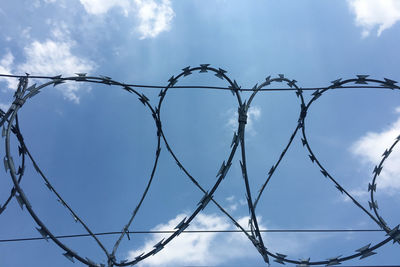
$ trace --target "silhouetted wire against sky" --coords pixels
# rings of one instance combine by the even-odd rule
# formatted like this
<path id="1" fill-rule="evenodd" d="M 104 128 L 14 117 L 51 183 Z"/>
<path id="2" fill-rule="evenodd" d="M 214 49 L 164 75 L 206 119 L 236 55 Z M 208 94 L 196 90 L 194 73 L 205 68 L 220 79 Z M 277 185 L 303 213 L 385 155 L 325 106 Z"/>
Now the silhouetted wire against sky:
<path id="1" fill-rule="evenodd" d="M 397 145 L 400 140 L 399 43 L 400 2 L 394 0 L 294 1 L 226 1 L 117 0 L 35 1 L 16 0 L 3 2 L 0 8 L 0 124 L 3 140 L 0 151 L 6 173 L 0 180 L 0 266 L 127 266 L 234 266 L 297 265 L 345 265 L 392 266 L 399 263 L 400 154 Z"/>

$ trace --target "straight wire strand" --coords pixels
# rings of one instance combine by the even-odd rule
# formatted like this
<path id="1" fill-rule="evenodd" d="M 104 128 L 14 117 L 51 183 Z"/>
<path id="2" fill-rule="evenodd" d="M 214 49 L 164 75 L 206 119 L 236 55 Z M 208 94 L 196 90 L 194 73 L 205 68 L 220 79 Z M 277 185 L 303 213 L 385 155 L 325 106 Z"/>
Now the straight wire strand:
<path id="1" fill-rule="evenodd" d="M 261 230 L 260 228 L 260 232 L 269 233 L 337 233 L 360 232 L 384 232 L 384 230 L 378 229 L 267 229 Z M 188 233 L 186 234 L 197 233 L 203 234 L 206 233 L 242 233 L 242 230 L 188 230 L 181 233 Z M 147 231 L 129 231 L 128 234 L 167 234 L 174 233 L 174 230 L 161 230 L 157 231 L 153 230 L 149 230 Z M 43 237 L 31 237 L 29 238 L 0 239 L 0 243 L 16 242 L 27 241 L 33 241 L 47 239 Z M 70 235 L 64 235 L 56 236 L 56 238 L 68 238 L 87 237 L 92 236 L 89 234 L 74 234 Z M 114 235 L 120 234 L 123 232 L 115 231 L 113 232 L 108 232 L 94 233 L 95 236 Z M 251 230 L 246 230 L 246 232 L 251 232 Z"/>
<path id="2" fill-rule="evenodd" d="M 220 90 L 227 90 L 231 91 L 233 89 L 228 87 L 212 86 L 193 85 L 189 86 L 177 86 L 173 85 L 168 89 L 197 89 Z M 343 86 L 335 88 L 331 88 L 331 90 L 346 89 L 369 89 L 367 88 L 374 89 L 378 88 L 383 89 L 390 89 L 392 88 L 376 86 L 360 85 L 356 86 L 354 85 L 352 86 Z M 159 89 L 163 89 L 167 86 L 157 85 L 152 85 L 130 84 L 123 84 L 126 86 L 138 88 Z M 296 91 L 299 89 L 292 87 L 288 87 L 286 88 L 261 88 L 257 90 L 259 91 Z M 306 87 L 300 89 L 306 91 L 314 91 L 327 89 L 328 87 L 325 86 L 321 87 Z M 27 77 L 26 75 L 14 75 L 0 74 L 0 77 L 16 78 L 20 78 Z M 46 76 L 35 76 L 31 76 L 27 76 L 30 78 L 39 79 L 54 79 L 54 77 Z M 239 88 L 238 90 L 243 92 L 248 91 L 252 91 L 256 90 L 253 88 Z M 104 83 L 101 81 L 90 81 L 96 83 Z M 66 80 L 70 80 L 70 78 L 65 78 Z"/>

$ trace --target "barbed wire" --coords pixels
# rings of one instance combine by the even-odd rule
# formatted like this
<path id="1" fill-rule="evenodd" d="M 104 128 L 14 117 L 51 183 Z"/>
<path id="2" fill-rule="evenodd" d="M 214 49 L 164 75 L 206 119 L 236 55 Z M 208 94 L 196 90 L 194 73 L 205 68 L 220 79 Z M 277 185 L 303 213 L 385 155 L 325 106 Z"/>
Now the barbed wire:
<path id="1" fill-rule="evenodd" d="M 303 266 L 314 265 L 336 265 L 358 257 L 362 259 L 376 254 L 376 249 L 391 241 L 400 243 L 400 234 L 399 225 L 390 228 L 379 214 L 377 201 L 374 194 L 377 186 L 377 180 L 383 168 L 383 164 L 388 158 L 400 139 L 400 134 L 383 154 L 380 163 L 374 168 L 372 181 L 368 186 L 370 197 L 369 208 L 373 213 L 363 206 L 346 190 L 339 183 L 322 164 L 312 149 L 306 133 L 306 118 L 311 106 L 327 92 L 339 89 L 354 88 L 366 88 L 399 90 L 398 82 L 385 78 L 384 80 L 370 79 L 368 75 L 358 75 L 354 78 L 345 80 L 337 79 L 328 86 L 303 88 L 297 86 L 297 81 L 289 79 L 282 74 L 275 78 L 267 77 L 260 85 L 256 84 L 253 88 L 241 88 L 235 80 L 231 80 L 223 69 L 212 67 L 208 64 L 202 64 L 198 67 L 186 67 L 176 76 L 171 77 L 166 86 L 127 84 L 116 81 L 106 76 L 89 76 L 85 73 L 78 73 L 73 77 L 52 76 L 8 75 L 0 74 L 0 77 L 18 78 L 19 82 L 12 104 L 6 112 L 0 111 L 0 125 L 5 142 L 5 149 L 4 166 L 13 181 L 13 187 L 8 198 L 0 208 L 0 214 L 4 211 L 10 201 L 14 196 L 21 208 L 25 207 L 37 224 L 36 228 L 44 240 L 50 239 L 65 251 L 63 255 L 73 262 L 77 260 L 89 266 L 121 266 L 134 265 L 159 252 L 171 241 L 185 231 L 197 215 L 211 202 L 236 226 L 237 231 L 244 233 L 263 258 L 268 265 L 271 257 L 276 262 L 281 264 L 290 263 Z M 18 111 L 29 99 L 40 93 L 42 89 L 51 85 L 56 86 L 68 81 L 105 84 L 111 86 L 117 86 L 128 92 L 137 96 L 139 100 L 151 114 L 155 124 L 157 144 L 152 170 L 140 199 L 128 221 L 120 232 L 109 232 L 120 235 L 113 247 L 112 251 L 108 251 L 97 237 L 99 233 L 95 233 L 87 226 L 83 220 L 65 201 L 40 168 L 26 145 L 19 126 Z M 260 229 L 256 211 L 257 205 L 266 188 L 294 140 L 300 131 L 302 137 L 301 141 L 303 146 L 308 151 L 310 160 L 320 169 L 322 176 L 330 180 L 337 190 L 348 197 L 360 209 L 376 223 L 387 236 L 380 242 L 373 245 L 369 244 L 358 249 L 346 256 L 338 256 L 323 260 L 312 261 L 308 258 L 297 260 L 281 253 L 273 252 L 265 245 L 261 233 L 266 231 Z M 184 166 L 171 147 L 163 131 L 161 115 L 162 106 L 169 91 L 178 88 L 194 88 L 224 90 L 230 90 L 237 100 L 238 114 L 238 126 L 233 135 L 229 153 L 217 173 L 215 183 L 207 191 L 198 181 Z M 136 256 L 134 260 L 124 259 L 119 261 L 115 256 L 123 237 L 131 238 L 129 234 L 134 232 L 129 229 L 147 196 L 153 180 L 161 152 L 161 145 L 162 141 L 178 166 L 189 180 L 201 191 L 203 195 L 195 209 L 177 225 L 173 231 L 164 231 L 170 235 L 155 244 L 151 250 Z M 265 180 L 255 198 L 251 192 L 247 166 L 245 138 L 245 129 L 249 108 L 257 93 L 267 91 L 294 91 L 300 103 L 299 115 L 296 126 L 291 135 L 288 142 L 275 163 L 269 170 Z M 106 256 L 106 263 L 97 263 L 73 250 L 60 240 L 66 236 L 55 236 L 36 213 L 19 183 L 24 175 L 26 155 L 49 190 L 54 194 L 56 198 L 68 211 L 76 222 L 82 225 L 86 232 L 85 236 L 91 236 Z M 240 165 L 245 187 L 247 204 L 249 211 L 249 229 L 243 228 L 233 216 L 214 199 L 214 195 L 228 173 L 235 155 L 239 148 L 241 156 Z M 178 81 L 190 75 L 197 73 L 210 73 L 228 83 L 228 87 L 194 86 L 177 86 Z M 134 88 L 147 88 L 160 89 L 158 104 L 153 107 L 144 93 L 139 92 Z M 11 133 L 16 136 L 18 144 L 18 157 L 21 157 L 20 165 L 16 168 L 11 152 L 11 146 L 10 137 Z M 34 84 L 28 87 L 29 79 L 43 79 L 50 80 L 38 86 Z M 313 91 L 310 101 L 306 101 L 302 93 L 307 90 Z M 246 91 L 252 92 L 248 100 L 242 100 L 241 92 Z M 272 84 L 286 84 L 288 88 L 272 88 Z"/>

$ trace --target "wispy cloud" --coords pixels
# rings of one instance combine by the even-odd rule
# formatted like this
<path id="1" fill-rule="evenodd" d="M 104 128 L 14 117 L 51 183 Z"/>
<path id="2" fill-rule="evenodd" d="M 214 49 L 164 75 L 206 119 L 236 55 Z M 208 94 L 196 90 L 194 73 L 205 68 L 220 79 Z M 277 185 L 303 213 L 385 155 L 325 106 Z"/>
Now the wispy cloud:
<path id="1" fill-rule="evenodd" d="M 12 74 L 13 69 L 14 58 L 13 54 L 9 51 L 0 59 L 0 73 L 9 75 Z M 15 90 L 17 89 L 18 83 L 16 79 L 8 78 L 4 77 L 0 77 L 0 80 L 6 81 L 8 88 Z"/>
<path id="2" fill-rule="evenodd" d="M 372 31 L 377 27 L 377 36 L 380 36 L 383 31 L 391 27 L 400 20 L 400 1 L 394 0 L 347 0 L 348 4 L 351 10 L 355 15 L 355 21 L 356 25 L 362 27 L 362 36 L 365 37 L 369 36 Z"/>
<path id="3" fill-rule="evenodd" d="M 353 154 L 358 157 L 363 165 L 370 167 L 371 175 L 370 180 L 372 177 L 372 173 L 373 167 L 379 163 L 382 157 L 383 152 L 392 145 L 395 139 L 399 136 L 400 130 L 400 117 L 386 129 L 380 132 L 369 132 L 360 138 L 352 145 L 350 149 Z M 385 190 L 385 192 L 392 193 L 400 188 L 400 181 L 398 178 L 400 174 L 400 166 L 398 163 L 400 159 L 400 152 L 398 148 L 395 148 L 384 164 L 383 169 L 377 180 L 378 187 Z"/>
<path id="4" fill-rule="evenodd" d="M 159 253 L 144 260 L 140 266 L 171 266 L 194 265 L 211 265 L 226 264 L 233 260 L 259 259 L 262 263 L 262 259 L 252 244 L 243 233 L 184 233 L 172 241 Z M 269 235 L 263 234 L 266 246 L 273 250 L 292 255 L 296 257 L 310 249 L 312 243 L 318 241 L 321 237 L 306 237 L 294 234 L 290 236 L 274 235 Z M 206 230 L 215 229 L 222 230 L 235 229 L 229 221 L 225 217 L 214 214 L 199 214 L 186 230 Z M 138 249 L 129 252 L 129 258 L 132 259 L 144 252 L 152 251 L 154 245 L 164 238 L 166 235 L 158 234 L 152 234 L 145 244 Z M 183 214 L 179 214 L 173 219 L 164 224 L 157 225 L 153 230 L 171 230 L 187 215 Z M 249 217 L 243 217 L 237 220 L 239 224 L 246 228 L 248 223 Z M 268 229 L 259 217 L 259 227 L 263 229 Z"/>
<path id="5" fill-rule="evenodd" d="M 0 61 L 0 73 L 8 74 L 15 73 L 28 73 L 36 75 L 74 75 L 79 72 L 90 72 L 94 70 L 96 66 L 91 60 L 76 55 L 71 51 L 77 43 L 69 38 L 69 32 L 66 26 L 59 22 L 57 25 L 53 25 L 52 38 L 44 41 L 30 40 L 28 45 L 24 47 L 25 61 L 19 64 L 15 62 L 13 54 L 9 51 Z M 62 87 L 59 87 L 65 98 L 79 104 L 79 99 L 78 92 L 80 88 L 77 84 L 69 83 Z M 6 80 L 8 84 L 8 88 L 15 91 L 18 83 L 16 79 L 11 79 L 1 78 Z"/>
<path id="6" fill-rule="evenodd" d="M 254 128 L 254 121 L 257 121 L 261 116 L 261 108 L 257 106 L 253 106 L 255 107 L 250 107 L 247 113 L 248 118 L 247 116 L 246 132 L 252 136 L 256 135 L 257 133 L 255 129 Z M 226 125 L 232 129 L 232 131 L 237 129 L 238 125 L 238 113 L 232 109 L 228 111 L 229 116 L 230 116 Z"/>
<path id="7" fill-rule="evenodd" d="M 252 249 L 249 242 L 240 234 L 210 233 L 193 233 L 187 234 L 183 233 L 169 244 L 159 253 L 147 259 L 143 262 L 142 266 L 170 266 L 219 264 L 237 258 L 256 257 L 257 255 Z M 187 230 L 207 230 L 211 229 L 228 230 L 230 225 L 225 218 L 213 214 L 207 215 L 203 214 L 199 214 Z M 153 234 L 142 247 L 134 251 L 129 252 L 131 260 L 143 252 L 152 250 L 152 247 L 164 237 L 164 235 L 158 234 Z M 186 215 L 180 214 L 165 224 L 158 225 L 152 230 L 169 230 L 174 228 Z"/>
<path id="8" fill-rule="evenodd" d="M 47 40 L 43 42 L 34 41 L 29 45 L 24 48 L 24 50 L 26 57 L 26 62 L 18 66 L 19 70 L 24 72 L 33 73 L 37 75 L 59 75 L 57 74 L 72 75 L 73 73 L 90 72 L 94 69 L 94 63 L 89 60 L 76 56 L 70 51 L 74 45 L 74 42 L 70 41 L 63 41 Z M 77 92 L 79 89 L 78 85 L 69 83 L 67 86 L 62 88 L 62 90 L 64 97 L 77 103 L 79 103 L 79 99 Z"/>
<path id="9" fill-rule="evenodd" d="M 138 10 L 138 15 L 140 22 L 138 29 L 141 35 L 141 39 L 149 38 L 149 37 L 153 38 L 162 32 L 170 30 L 170 26 L 175 14 L 172 8 L 170 0 L 162 0 L 160 4 L 152 0 L 135 0 Z"/>
<path id="10" fill-rule="evenodd" d="M 163 0 L 159 1 L 153 0 L 135 0 L 131 1 L 127 0 L 80 0 L 87 13 L 94 15 L 102 15 L 114 8 L 121 10 L 125 16 L 129 16 L 132 14 L 138 18 L 138 25 L 136 25 L 136 29 L 140 34 L 140 39 L 153 38 L 157 36 L 161 33 L 170 30 L 170 27 L 175 14 L 170 0 Z"/>
<path id="11" fill-rule="evenodd" d="M 121 9 L 125 15 L 129 15 L 128 14 L 131 9 L 131 5 L 129 0 L 80 0 L 81 3 L 85 9 L 87 13 L 95 15 L 99 15 L 107 13 L 110 9 L 115 8 L 121 8 Z"/>

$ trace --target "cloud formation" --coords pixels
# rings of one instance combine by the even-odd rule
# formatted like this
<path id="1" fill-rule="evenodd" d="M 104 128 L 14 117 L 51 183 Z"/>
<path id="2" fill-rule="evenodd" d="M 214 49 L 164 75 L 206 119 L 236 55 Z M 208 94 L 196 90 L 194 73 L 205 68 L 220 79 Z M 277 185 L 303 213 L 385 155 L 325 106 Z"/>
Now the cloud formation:
<path id="1" fill-rule="evenodd" d="M 254 128 L 254 121 L 258 120 L 260 118 L 261 114 L 261 108 L 257 106 L 255 106 L 249 108 L 247 114 L 247 121 L 245 131 L 252 136 L 256 135 L 257 132 Z M 231 115 L 229 118 L 227 125 L 228 126 L 232 129 L 232 131 L 236 130 L 238 126 L 238 115 L 237 111 L 233 112 L 233 110 L 228 111 Z"/>
<path id="2" fill-rule="evenodd" d="M 138 16 L 140 23 L 138 29 L 141 35 L 141 39 L 149 38 L 153 38 L 162 32 L 170 30 L 170 25 L 175 14 L 171 6 L 171 2 L 168 0 L 162 0 L 162 2 L 158 4 L 152 0 L 143 1 L 145 0 L 134 0 L 137 6 L 138 12 Z"/>
<path id="3" fill-rule="evenodd" d="M 27 61 L 17 67 L 19 71 L 24 72 L 33 73 L 37 75 L 56 75 L 63 74 L 64 76 L 69 75 L 74 75 L 74 73 L 84 73 L 93 71 L 95 65 L 92 61 L 82 58 L 76 56 L 71 52 L 71 48 L 74 46 L 74 42 L 70 41 L 63 41 L 47 40 L 43 42 L 34 41 L 29 45 L 24 48 L 25 56 Z M 77 94 L 79 88 L 76 84 L 68 83 L 66 87 L 62 88 L 62 90 L 64 97 L 77 103 L 79 103 L 79 98 Z"/>
<path id="4" fill-rule="evenodd" d="M 138 19 L 139 24 L 135 27 L 140 34 L 140 39 L 153 38 L 157 36 L 162 32 L 170 30 L 170 26 L 175 15 L 170 0 L 163 0 L 159 1 L 151 0 L 135 0 L 131 1 L 127 0 L 80 0 L 87 13 L 94 15 L 103 15 L 113 8 L 117 8 L 121 10 L 126 17 L 133 13 Z"/>
<path id="5" fill-rule="evenodd" d="M 127 15 L 131 9 L 131 5 L 129 0 L 80 0 L 81 3 L 85 9 L 87 13 L 95 15 L 99 15 L 107 13 L 110 9 L 115 8 L 121 8 L 124 14 Z"/>
<path id="6" fill-rule="evenodd" d="M 14 61 L 14 57 L 12 53 L 9 50 L 0 60 L 0 73 L 9 75 L 12 74 L 12 69 Z M 18 85 L 18 81 L 15 79 L 8 78 L 4 77 L 0 77 L 0 80 L 6 81 L 8 88 L 13 88 L 11 89 L 16 90 Z"/>
<path id="7" fill-rule="evenodd" d="M 379 164 L 382 157 L 383 152 L 392 145 L 395 140 L 399 135 L 400 131 L 400 117 L 386 129 L 380 132 L 369 132 L 357 140 L 350 148 L 352 153 L 360 158 L 361 162 L 366 166 L 370 166 L 371 175 L 370 179 L 372 179 L 372 171 L 374 166 Z M 382 170 L 377 180 L 378 189 L 384 189 L 387 193 L 392 193 L 400 189 L 400 166 L 398 163 L 400 160 L 400 151 L 398 147 L 395 147 L 393 151 L 385 162 Z"/>
<path id="8" fill-rule="evenodd" d="M 229 262 L 237 260 L 258 259 L 263 262 L 261 257 L 251 243 L 243 233 L 183 233 L 170 242 L 165 248 L 155 255 L 148 258 L 139 264 L 139 266 L 173 266 L 196 265 L 214 265 L 225 264 Z M 272 249 L 272 251 L 276 251 L 297 257 L 307 252 L 313 243 L 321 240 L 321 237 L 306 236 L 299 234 L 284 235 L 278 234 L 272 234 L 267 236 L 264 232 L 263 238 L 267 247 Z M 208 214 L 200 213 L 186 230 L 228 230 L 235 229 L 232 224 L 226 217 L 213 214 Z M 152 250 L 154 245 L 163 239 L 166 236 L 162 234 L 152 234 L 145 244 L 138 249 L 132 250 L 128 252 L 128 258 L 132 260 L 136 257 L 144 252 L 148 252 Z M 165 224 L 160 224 L 151 230 L 171 230 L 188 215 L 180 214 Z M 250 218 L 246 216 L 238 219 L 238 223 L 246 229 Z M 262 221 L 262 217 L 258 219 L 260 229 L 268 229 Z"/>
<path id="9" fill-rule="evenodd" d="M 72 50 L 76 43 L 69 38 L 69 32 L 67 26 L 61 23 L 53 25 L 52 35 L 53 39 L 48 39 L 44 41 L 30 40 L 28 44 L 24 48 L 25 61 L 18 64 L 15 62 L 13 54 L 9 52 L 0 59 L 0 73 L 6 74 L 27 73 L 35 75 L 40 75 L 53 76 L 61 74 L 65 76 L 69 75 L 73 76 L 76 73 L 84 73 L 93 71 L 96 67 L 95 63 L 88 59 L 75 55 Z M 77 93 L 80 89 L 79 84 L 68 83 L 58 88 L 63 94 L 65 98 L 79 104 L 79 97 Z M 13 91 L 17 89 L 18 83 L 17 79 L 1 78 L 7 82 L 7 87 Z"/>
<path id="10" fill-rule="evenodd" d="M 200 233 L 184 233 L 172 241 L 161 251 L 157 254 L 146 259 L 141 266 L 170 266 L 219 264 L 223 262 L 237 258 L 253 257 L 257 256 L 243 234 L 237 233 L 223 234 L 225 233 L 208 233 L 204 234 Z M 225 218 L 212 214 L 208 215 L 204 214 L 199 214 L 189 227 L 188 230 L 207 230 L 211 229 L 226 230 L 230 229 L 230 225 Z M 144 252 L 152 250 L 154 245 L 160 241 L 165 236 L 161 234 L 152 234 L 152 236 L 142 247 L 137 250 L 129 252 L 129 258 L 132 259 Z M 180 214 L 165 224 L 158 225 L 152 230 L 172 230 L 186 215 Z"/>
<path id="11" fill-rule="evenodd" d="M 383 31 L 391 27 L 400 20 L 400 1 L 396 0 L 347 0 L 348 4 L 351 10 L 355 15 L 355 21 L 356 25 L 362 27 L 362 36 L 365 37 L 369 36 L 371 32 L 377 27 L 377 36 L 381 35 Z"/>

